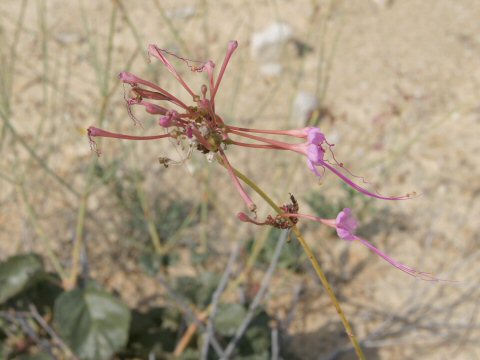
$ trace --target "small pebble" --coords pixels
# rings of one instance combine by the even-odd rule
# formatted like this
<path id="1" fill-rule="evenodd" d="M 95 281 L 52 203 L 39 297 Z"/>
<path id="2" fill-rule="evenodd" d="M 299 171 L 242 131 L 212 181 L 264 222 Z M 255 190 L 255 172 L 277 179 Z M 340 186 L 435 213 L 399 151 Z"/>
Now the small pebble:
<path id="1" fill-rule="evenodd" d="M 263 60 L 274 60 L 279 59 L 281 47 L 287 42 L 293 38 L 293 30 L 287 23 L 277 22 L 260 31 L 253 34 L 251 38 L 251 47 L 250 49 L 252 58 Z"/>

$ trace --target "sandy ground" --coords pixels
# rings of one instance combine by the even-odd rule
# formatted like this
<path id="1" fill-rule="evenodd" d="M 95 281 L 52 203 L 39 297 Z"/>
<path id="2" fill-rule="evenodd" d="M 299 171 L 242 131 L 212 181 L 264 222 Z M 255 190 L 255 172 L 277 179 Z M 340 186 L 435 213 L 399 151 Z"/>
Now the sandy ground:
<path id="1" fill-rule="evenodd" d="M 336 156 L 354 171 L 374 181 L 384 194 L 416 192 L 422 195 L 408 202 L 373 202 L 373 210 L 362 215 L 362 235 L 404 263 L 460 283 L 427 283 L 409 277 L 372 255 L 358 243 L 350 245 L 328 237 L 317 225 L 305 225 L 305 234 L 323 263 L 371 359 L 479 359 L 478 338 L 479 259 L 480 170 L 480 2 L 472 0 L 337 1 L 332 5 L 325 1 L 162 1 L 160 11 L 154 2 L 123 2 L 125 11 L 117 11 L 111 57 L 106 55 L 113 2 L 83 0 L 83 9 L 75 2 L 49 0 L 27 3 L 24 23 L 18 36 L 16 65 L 9 95 L 11 112 L 7 117 L 18 136 L 6 130 L 1 137 L 0 182 L 0 260 L 15 253 L 34 250 L 44 252 L 48 241 L 67 267 L 77 219 L 79 196 L 85 187 L 87 167 L 93 157 L 83 130 L 93 123 L 115 131 L 142 133 L 132 125 L 124 106 L 122 85 L 115 86 L 117 73 L 129 67 L 135 73 L 159 81 L 174 94 L 182 91 L 158 63 L 147 64 L 144 50 L 149 42 L 196 59 L 212 58 L 219 65 L 228 39 L 238 39 L 240 46 L 228 70 L 216 108 L 231 123 L 262 128 L 285 128 L 303 125 L 292 105 L 299 90 L 315 94 L 329 114 L 319 124 L 335 145 Z M 169 142 L 126 145 L 104 140 L 100 164 L 119 160 L 118 183 L 141 172 L 145 191 L 154 208 L 154 199 L 184 201 L 197 205 L 207 195 L 215 205 L 208 222 L 198 225 L 219 248 L 229 249 L 228 241 L 259 234 L 260 229 L 236 222 L 234 214 L 244 208 L 224 172 L 198 155 L 188 165 L 163 169 L 157 162 L 158 155 L 178 153 Z M 158 290 L 156 283 L 136 269 L 135 247 L 124 227 L 131 214 L 114 200 L 111 188 L 96 180 L 88 203 L 85 230 L 92 276 L 119 293 L 132 305 Z M 347 343 L 338 320 L 324 293 L 308 273 L 303 277 L 280 273 L 269 299 L 272 310 L 287 312 L 294 282 L 307 279 L 308 288 L 289 331 L 294 349 L 304 359 L 326 358 L 337 347 Z M 329 174 L 320 186 L 298 156 L 236 149 L 230 154 L 233 163 L 255 179 L 281 203 L 291 191 L 304 203 L 314 190 L 336 199 L 341 192 L 339 180 Z M 277 54 L 256 58 L 251 55 L 251 35 L 280 20 L 290 26 L 294 36 Z M 21 1 L 0 1 L 1 68 L 8 67 Z M 278 75 L 263 75 L 261 66 L 273 61 L 283 66 Z M 102 84 L 107 81 L 111 94 L 103 110 Z M 145 133 L 152 129 L 151 117 L 138 113 L 145 122 Z M 267 207 L 260 204 L 260 214 L 266 215 Z M 354 358 L 348 351 L 342 358 Z M 274 302 L 276 296 L 286 301 Z"/>

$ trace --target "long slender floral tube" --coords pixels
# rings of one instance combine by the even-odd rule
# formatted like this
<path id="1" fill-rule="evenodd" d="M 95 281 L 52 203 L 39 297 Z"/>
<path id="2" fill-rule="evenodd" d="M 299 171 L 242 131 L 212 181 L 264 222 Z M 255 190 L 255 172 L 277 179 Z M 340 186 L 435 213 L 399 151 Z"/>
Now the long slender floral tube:
<path id="1" fill-rule="evenodd" d="M 232 168 L 227 158 L 222 149 L 219 149 L 220 156 L 238 192 L 250 211 L 255 212 L 257 208 L 257 207 L 243 187 L 240 182 L 238 178 Z"/>
<path id="2" fill-rule="evenodd" d="M 287 149 L 280 147 L 272 145 L 265 145 L 261 144 L 261 145 L 258 144 L 246 143 L 233 140 L 229 139 L 228 144 L 236 145 L 238 146 L 254 148 L 261 149 L 280 150 L 287 150 Z"/>
<path id="3" fill-rule="evenodd" d="M 236 41 L 230 41 L 227 47 L 227 51 L 224 59 L 217 79 L 215 83 L 215 86 L 212 92 L 210 101 L 211 100 L 214 109 L 214 100 L 219 87 L 227 66 L 230 60 L 233 53 L 234 53 L 238 46 L 238 42 Z"/>
<path id="4" fill-rule="evenodd" d="M 214 72 L 215 64 L 213 63 L 214 62 L 210 60 L 208 61 L 207 61 L 204 67 L 204 69 L 207 73 L 209 79 L 209 83 L 210 97 L 211 102 L 213 102 L 213 93 L 215 86 Z"/>
<path id="5" fill-rule="evenodd" d="M 127 83 L 133 86 L 140 84 L 147 86 L 156 90 L 169 99 L 170 102 L 174 103 L 179 106 L 188 111 L 189 107 L 186 104 L 170 93 L 157 85 L 149 81 L 140 78 L 128 72 L 124 71 L 119 74 L 120 81 Z"/>
<path id="6" fill-rule="evenodd" d="M 276 146 L 276 147 L 297 152 L 303 154 L 302 150 L 296 148 L 296 144 L 292 144 L 275 140 L 258 136 L 250 134 L 235 130 L 229 130 L 230 133 L 240 136 L 272 145 Z"/>
<path id="7" fill-rule="evenodd" d="M 316 128 L 311 127 L 307 127 L 298 129 L 284 130 L 257 129 L 239 127 L 228 125 L 228 130 L 234 130 L 244 132 L 261 133 L 265 134 L 278 135 L 283 135 L 295 137 L 300 138 L 306 138 L 308 135 L 310 130 Z"/>
<path id="8" fill-rule="evenodd" d="M 170 137 L 173 135 L 169 134 L 164 134 L 148 136 L 136 136 L 117 133 L 110 132 L 96 127 L 91 126 L 87 130 L 89 138 L 97 137 L 101 137 L 121 139 L 128 140 L 152 140 Z"/>
<path id="9" fill-rule="evenodd" d="M 358 220 L 353 215 L 350 208 L 345 208 L 339 213 L 335 219 L 325 219 L 308 214 L 292 213 L 286 213 L 278 215 L 279 217 L 298 218 L 304 218 L 321 223 L 336 229 L 337 235 L 342 239 L 348 241 L 358 241 L 379 256 L 396 268 L 414 277 L 427 281 L 431 281 L 435 282 L 442 281 L 453 282 L 450 280 L 446 280 L 438 278 L 431 274 L 426 272 L 421 272 L 399 262 L 386 254 L 374 246 L 368 241 L 356 235 L 355 233 L 358 226 Z M 243 222 L 246 216 L 244 213 L 240 218 Z M 263 225 L 262 223 L 254 222 L 258 225 Z M 246 221 L 252 222 L 251 219 Z"/>

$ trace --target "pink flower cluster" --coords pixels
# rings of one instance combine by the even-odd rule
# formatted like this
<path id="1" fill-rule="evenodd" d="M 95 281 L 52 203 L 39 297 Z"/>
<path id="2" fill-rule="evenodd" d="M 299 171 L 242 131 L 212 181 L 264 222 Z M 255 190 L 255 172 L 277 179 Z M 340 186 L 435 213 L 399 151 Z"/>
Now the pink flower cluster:
<path id="1" fill-rule="evenodd" d="M 134 140 L 153 140 L 168 138 L 189 142 L 191 148 L 206 154 L 214 155 L 225 166 L 238 192 L 250 211 L 255 212 L 257 207 L 240 182 L 229 162 L 226 153 L 227 148 L 235 146 L 255 149 L 288 150 L 305 156 L 308 167 L 317 177 L 321 177 L 327 168 L 352 188 L 370 197 L 387 200 L 402 200 L 410 198 L 414 193 L 401 196 L 384 196 L 368 189 L 354 181 L 350 177 L 360 179 L 362 183 L 369 184 L 362 178 L 354 175 L 345 168 L 342 163 L 337 162 L 332 150 L 334 144 L 330 144 L 323 133 L 316 127 L 287 130 L 274 130 L 246 128 L 229 125 L 217 114 L 215 107 L 215 98 L 229 62 L 238 45 L 237 41 L 230 41 L 217 78 L 215 76 L 215 64 L 210 60 L 206 62 L 196 62 L 175 55 L 154 45 L 148 46 L 148 53 L 159 60 L 176 79 L 192 98 L 192 105 L 187 105 L 177 97 L 158 85 L 127 72 L 119 73 L 120 80 L 131 87 L 130 96 L 126 101 L 129 112 L 135 120 L 131 111 L 131 106 L 143 106 L 147 113 L 159 116 L 158 123 L 164 133 L 148 136 L 137 136 L 110 132 L 92 126 L 88 128 L 88 134 L 92 147 L 97 150 L 93 138 L 100 137 Z M 428 280 L 438 280 L 428 274 L 416 271 L 392 259 L 378 250 L 365 240 L 356 236 L 354 232 L 358 224 L 348 208 L 339 213 L 336 219 L 323 219 L 310 215 L 298 214 L 298 205 L 292 196 L 292 204 L 282 206 L 284 213 L 275 217 L 269 216 L 265 222 L 259 222 L 242 213 L 238 214 L 240 219 L 259 225 L 269 225 L 284 228 L 292 227 L 300 218 L 307 218 L 335 228 L 339 237 L 348 241 L 359 241 L 397 268 L 409 274 Z M 167 58 L 171 56 L 183 61 L 193 72 L 206 72 L 209 85 L 201 85 L 199 94 L 187 84 Z M 285 142 L 273 139 L 264 135 L 273 136 L 280 135 L 304 141 Z M 163 164 L 168 165 L 164 157 Z"/>

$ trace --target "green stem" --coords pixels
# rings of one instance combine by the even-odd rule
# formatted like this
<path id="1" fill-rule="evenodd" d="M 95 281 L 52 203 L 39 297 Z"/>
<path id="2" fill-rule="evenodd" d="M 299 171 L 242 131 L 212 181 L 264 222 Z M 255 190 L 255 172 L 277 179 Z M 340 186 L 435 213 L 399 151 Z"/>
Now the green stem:
<path id="1" fill-rule="evenodd" d="M 319 264 L 314 254 L 308 245 L 299 229 L 292 223 L 292 229 L 314 269 L 319 279 L 326 290 L 341 319 L 342 323 L 359 359 L 364 360 L 365 357 L 357 339 L 354 334 L 352 329 L 347 319 L 333 290 Z M 265 192 L 254 182 L 245 175 L 234 168 L 232 168 L 238 178 L 239 178 L 261 196 L 278 214 L 282 214 L 283 212 Z"/>
<path id="2" fill-rule="evenodd" d="M 60 263 L 59 259 L 55 254 L 53 250 L 51 240 L 44 232 L 41 228 L 38 222 L 36 213 L 33 207 L 28 198 L 24 183 L 22 182 L 17 183 L 17 189 L 19 196 L 23 199 L 26 209 L 31 220 L 33 226 L 37 234 L 41 239 L 46 246 L 46 252 L 49 259 L 54 269 L 59 275 L 62 281 L 67 280 L 67 275 Z"/>
<path id="3" fill-rule="evenodd" d="M 93 182 L 95 171 L 95 167 L 98 159 L 92 159 L 90 163 L 87 171 L 85 187 L 80 197 L 80 203 L 77 217 L 75 235 L 75 241 L 72 252 L 72 267 L 68 278 L 63 285 L 66 290 L 72 290 L 76 285 L 77 281 L 77 277 L 80 272 L 80 256 L 84 241 L 85 220 L 87 212 L 88 201 L 93 188 Z M 98 68 L 97 77 L 101 98 L 102 99 L 98 118 L 101 126 L 105 118 L 110 98 L 108 75 L 112 72 L 110 71 L 111 63 L 111 57 L 110 53 L 112 52 L 114 39 L 117 8 L 114 3 L 111 14 L 110 21 L 109 34 L 107 42 L 107 58 L 103 75 L 99 69 L 99 65 L 96 61 L 93 67 Z M 88 30 L 88 25 L 85 18 L 85 26 Z M 82 13 L 84 12 L 83 4 L 81 4 Z M 104 75 L 107 80 L 102 80 Z"/>
<path id="4" fill-rule="evenodd" d="M 162 244 L 161 240 L 154 221 L 152 218 L 152 213 L 146 199 L 145 194 L 138 178 L 136 178 L 135 182 L 135 186 L 138 198 L 143 212 L 144 218 L 147 224 L 148 231 L 154 248 L 156 253 L 162 256 L 166 254 L 165 248 Z"/>

